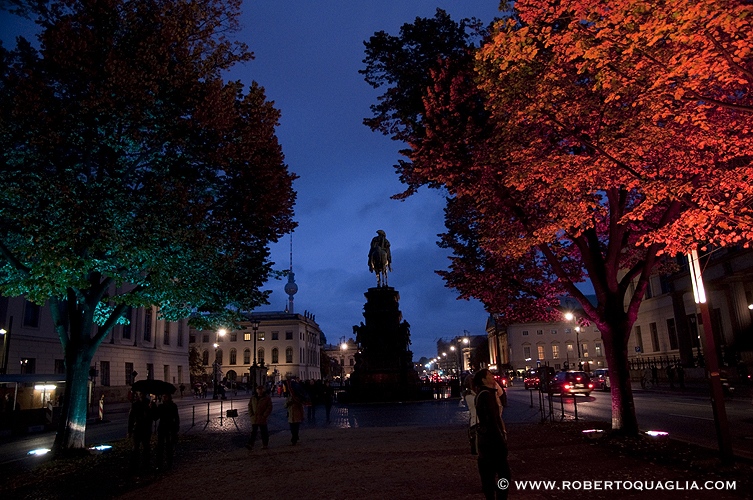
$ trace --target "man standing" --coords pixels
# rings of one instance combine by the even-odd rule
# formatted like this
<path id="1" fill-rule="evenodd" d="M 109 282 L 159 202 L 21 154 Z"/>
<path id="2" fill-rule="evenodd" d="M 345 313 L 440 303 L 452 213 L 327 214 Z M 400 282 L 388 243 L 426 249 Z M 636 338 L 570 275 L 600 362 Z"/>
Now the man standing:
<path id="1" fill-rule="evenodd" d="M 250 438 L 246 446 L 250 451 L 253 447 L 258 431 L 260 431 L 261 435 L 263 449 L 267 449 L 269 441 L 268 427 L 267 423 L 272 411 L 272 400 L 269 394 L 266 393 L 262 385 L 257 385 L 254 394 L 250 399 L 248 407 L 252 426 L 252 430 Z"/>
<path id="2" fill-rule="evenodd" d="M 477 435 L 478 466 L 483 490 L 487 500 L 502 499 L 507 499 L 510 477 L 506 431 L 501 416 L 501 409 L 497 393 L 497 385 L 493 375 L 488 369 L 482 369 L 475 374 L 473 380 L 477 393 L 475 400 L 476 414 L 478 422 L 476 431 Z"/>
<path id="3" fill-rule="evenodd" d="M 136 473 L 140 470 L 146 471 L 149 469 L 151 436 L 154 417 L 154 409 L 146 393 L 140 393 L 138 397 L 134 399 L 128 418 L 128 437 L 132 439 L 133 448 L 130 467 L 131 473 Z"/>
<path id="4" fill-rule="evenodd" d="M 165 469 L 170 469 L 172 465 L 174 449 L 180 425 L 178 409 L 170 394 L 164 394 L 162 397 L 163 402 L 157 409 L 157 413 L 159 420 L 157 431 L 158 435 L 157 450 L 156 454 L 157 468 L 162 470 L 164 458 Z"/>

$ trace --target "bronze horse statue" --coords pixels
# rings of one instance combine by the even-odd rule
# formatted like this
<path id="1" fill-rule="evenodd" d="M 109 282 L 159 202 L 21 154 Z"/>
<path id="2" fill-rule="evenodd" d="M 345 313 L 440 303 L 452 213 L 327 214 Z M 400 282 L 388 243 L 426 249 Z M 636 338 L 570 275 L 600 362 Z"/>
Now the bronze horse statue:
<path id="1" fill-rule="evenodd" d="M 384 231 L 378 230 L 378 236 L 372 239 L 371 246 L 368 257 L 369 271 L 376 273 L 377 283 L 377 287 L 387 287 L 388 283 L 387 279 L 388 273 L 392 271 L 391 266 L 391 255 L 389 242 L 386 238 Z"/>

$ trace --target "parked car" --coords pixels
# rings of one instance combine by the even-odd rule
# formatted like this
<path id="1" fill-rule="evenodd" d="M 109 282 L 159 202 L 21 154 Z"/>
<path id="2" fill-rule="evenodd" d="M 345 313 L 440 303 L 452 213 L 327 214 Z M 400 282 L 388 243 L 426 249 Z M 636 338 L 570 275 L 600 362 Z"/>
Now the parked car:
<path id="1" fill-rule="evenodd" d="M 548 391 L 550 395 L 556 394 L 561 395 L 572 395 L 581 394 L 588 396 L 594 390 L 594 385 L 591 381 L 587 373 L 582 371 L 562 371 L 556 373 L 554 377 L 549 383 L 549 387 Z"/>
<path id="2" fill-rule="evenodd" d="M 611 388 L 609 377 L 608 369 L 604 368 L 600 368 L 593 371 L 591 375 L 591 380 L 594 386 L 595 390 L 609 391 Z"/>

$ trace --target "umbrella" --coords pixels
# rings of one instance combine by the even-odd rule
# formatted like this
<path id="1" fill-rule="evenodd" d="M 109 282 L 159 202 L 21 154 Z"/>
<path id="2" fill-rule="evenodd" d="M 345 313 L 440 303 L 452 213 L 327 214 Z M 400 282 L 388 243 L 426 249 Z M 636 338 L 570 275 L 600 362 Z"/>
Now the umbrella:
<path id="1" fill-rule="evenodd" d="M 147 379 L 137 381 L 132 385 L 132 390 L 144 393 L 157 395 L 166 394 L 172 394 L 176 391 L 176 387 L 172 384 L 161 380 Z"/>

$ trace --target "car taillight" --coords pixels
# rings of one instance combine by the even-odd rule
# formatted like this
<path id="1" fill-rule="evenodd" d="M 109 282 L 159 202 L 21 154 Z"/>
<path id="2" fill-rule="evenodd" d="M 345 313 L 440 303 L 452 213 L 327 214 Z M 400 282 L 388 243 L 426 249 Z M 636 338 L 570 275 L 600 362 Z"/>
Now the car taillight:
<path id="1" fill-rule="evenodd" d="M 591 383 L 588 384 L 589 389 L 591 389 L 595 386 Z"/>
<path id="2" fill-rule="evenodd" d="M 563 386 L 564 390 L 570 390 L 571 388 L 570 384 L 564 384 Z"/>

